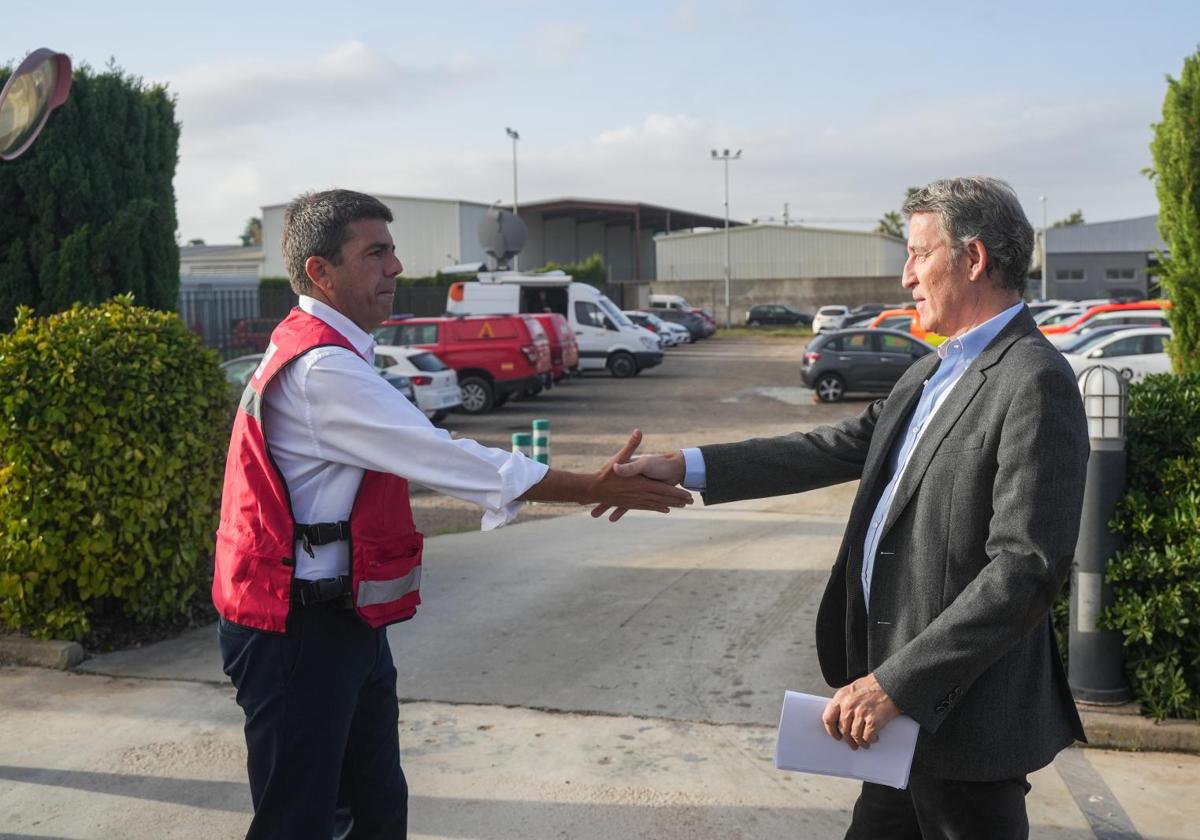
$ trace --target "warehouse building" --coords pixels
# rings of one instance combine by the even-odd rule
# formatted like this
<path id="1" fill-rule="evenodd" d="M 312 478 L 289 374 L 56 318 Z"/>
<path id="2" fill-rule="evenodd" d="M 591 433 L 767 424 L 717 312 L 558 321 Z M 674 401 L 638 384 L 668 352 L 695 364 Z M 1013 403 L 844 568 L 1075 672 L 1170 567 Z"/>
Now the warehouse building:
<path id="1" fill-rule="evenodd" d="M 537 268 L 549 262 L 572 263 L 600 253 L 613 283 L 644 283 L 655 278 L 655 234 L 676 230 L 724 223 L 715 217 L 644 203 L 566 197 L 519 205 L 519 215 L 529 228 L 528 242 L 518 258 L 519 269 Z M 393 212 L 394 222 L 389 226 L 407 277 L 430 276 L 446 266 L 484 262 L 487 258 L 477 238 L 478 226 L 490 205 L 469 201 L 382 195 L 375 195 Z M 286 277 L 280 244 L 286 203 L 262 207 L 264 254 L 261 277 Z"/>
<path id="2" fill-rule="evenodd" d="M 1054 228 L 1046 230 L 1046 257 L 1049 268 L 1048 298 L 1074 300 L 1126 296 L 1146 297 L 1152 290 L 1153 279 L 1148 276 L 1148 269 L 1154 265 L 1156 252 L 1165 252 L 1167 247 L 1157 229 L 1157 214 L 1127 219 Z M 1031 289 L 1040 290 L 1040 279 L 1030 283 Z"/>
<path id="3" fill-rule="evenodd" d="M 797 225 L 755 224 L 729 229 L 730 300 L 735 315 L 759 303 L 783 303 L 809 313 L 826 304 L 886 303 L 907 298 L 899 283 L 907 255 L 905 242 L 892 236 L 869 232 L 822 229 Z M 721 311 L 724 307 L 724 287 L 726 239 L 723 229 L 665 234 L 655 238 L 657 276 L 651 292 L 683 295 L 693 305 Z"/>

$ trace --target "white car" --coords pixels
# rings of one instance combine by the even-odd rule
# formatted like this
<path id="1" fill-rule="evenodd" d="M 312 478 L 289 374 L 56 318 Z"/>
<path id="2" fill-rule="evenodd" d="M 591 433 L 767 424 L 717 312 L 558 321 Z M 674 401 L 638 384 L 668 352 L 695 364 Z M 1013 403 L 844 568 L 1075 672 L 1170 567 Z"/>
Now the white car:
<path id="1" fill-rule="evenodd" d="M 1106 327 L 1124 325 L 1130 327 L 1168 327 L 1168 317 L 1165 311 L 1160 309 L 1126 309 L 1098 313 L 1069 332 L 1049 334 L 1047 337 L 1050 342 L 1061 349 L 1081 335 Z"/>
<path id="2" fill-rule="evenodd" d="M 1034 314 L 1035 322 L 1040 326 L 1050 326 L 1075 320 L 1080 315 L 1084 313 L 1087 309 L 1079 305 L 1071 303 L 1072 304 L 1063 304 Z"/>
<path id="3" fill-rule="evenodd" d="M 1138 381 L 1149 375 L 1171 372 L 1170 359 L 1164 349 L 1164 343 L 1170 340 L 1172 333 L 1170 327 L 1150 327 L 1135 327 L 1124 329 L 1100 329 L 1079 337 L 1075 344 L 1064 347 L 1064 356 L 1077 376 L 1093 366 L 1103 365 L 1115 368 L 1127 381 Z"/>
<path id="4" fill-rule="evenodd" d="M 812 328 L 813 334 L 841 329 L 849 313 L 848 307 L 841 305 L 822 306 L 813 318 Z"/>
<path id="5" fill-rule="evenodd" d="M 461 393 L 456 372 L 447 366 L 434 354 L 424 349 L 405 346 L 381 345 L 375 348 L 375 365 L 385 374 L 398 374 L 408 377 L 413 389 L 416 404 L 432 422 L 441 422 L 452 409 L 461 405 Z"/>

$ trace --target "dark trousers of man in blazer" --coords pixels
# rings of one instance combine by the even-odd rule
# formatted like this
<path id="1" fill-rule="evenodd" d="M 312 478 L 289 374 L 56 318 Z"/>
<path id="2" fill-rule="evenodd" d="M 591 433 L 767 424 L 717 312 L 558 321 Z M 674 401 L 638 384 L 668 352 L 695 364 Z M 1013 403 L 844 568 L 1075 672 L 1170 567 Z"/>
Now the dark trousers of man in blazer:
<path id="1" fill-rule="evenodd" d="M 886 461 L 940 360 L 932 353 L 912 365 L 887 399 L 874 402 L 859 417 L 802 434 L 700 448 L 706 465 L 706 504 L 798 492 L 860 478 L 843 542 L 817 615 L 817 645 L 823 676 L 837 688 L 871 673 L 901 711 L 921 724 L 908 792 L 866 785 L 853 820 L 882 826 L 893 811 L 900 821 L 886 837 L 1023 837 L 1025 777 L 1084 734 L 1065 678 L 1048 613 L 1070 569 L 1078 531 L 1089 446 L 1081 396 L 1070 368 L 1023 308 L 969 367 L 930 420 L 905 469 L 883 527 L 872 571 L 868 611 L 861 580 L 865 534 L 889 475 Z M 962 826 L 982 813 L 991 825 Z"/>

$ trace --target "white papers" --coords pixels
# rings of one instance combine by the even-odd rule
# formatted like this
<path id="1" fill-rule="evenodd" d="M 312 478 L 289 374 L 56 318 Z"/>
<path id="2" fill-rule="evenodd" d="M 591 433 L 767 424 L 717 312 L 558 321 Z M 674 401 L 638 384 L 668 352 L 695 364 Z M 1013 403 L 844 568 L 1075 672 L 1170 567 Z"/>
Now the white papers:
<path id="1" fill-rule="evenodd" d="M 829 699 L 786 690 L 780 721 L 775 758 L 776 769 L 860 779 L 900 789 L 907 787 L 919 726 L 912 718 L 902 715 L 888 723 L 879 735 L 879 740 L 867 749 L 852 750 L 846 742 L 833 739 L 824 728 L 821 717 Z"/>

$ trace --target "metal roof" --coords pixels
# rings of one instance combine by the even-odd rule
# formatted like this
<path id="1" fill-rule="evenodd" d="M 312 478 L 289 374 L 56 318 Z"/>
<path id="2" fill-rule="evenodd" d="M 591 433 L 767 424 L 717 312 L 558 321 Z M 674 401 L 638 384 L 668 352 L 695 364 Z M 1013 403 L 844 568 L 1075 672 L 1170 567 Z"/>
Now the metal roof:
<path id="1" fill-rule="evenodd" d="M 572 217 L 579 223 L 602 222 L 609 224 L 629 224 L 631 217 L 637 217 L 639 228 L 644 229 L 670 231 L 700 227 L 724 227 L 724 218 L 649 203 L 573 197 L 562 197 L 541 201 L 522 203 L 519 207 L 521 212 L 537 212 L 547 219 L 559 217 Z M 731 219 L 729 223 L 731 227 L 740 226 L 745 223 Z"/>
<path id="2" fill-rule="evenodd" d="M 263 259 L 263 248 L 259 245 L 244 246 L 240 245 L 180 245 L 179 250 L 181 260 L 193 261 L 198 260 L 226 260 L 230 259 L 259 260 Z"/>
<path id="3" fill-rule="evenodd" d="M 1157 230 L 1157 215 L 1047 229 L 1047 250 L 1050 254 L 1077 253 L 1150 253 L 1157 250 L 1166 251 L 1168 247 Z"/>

